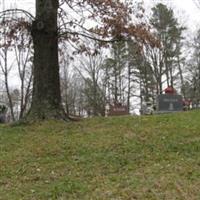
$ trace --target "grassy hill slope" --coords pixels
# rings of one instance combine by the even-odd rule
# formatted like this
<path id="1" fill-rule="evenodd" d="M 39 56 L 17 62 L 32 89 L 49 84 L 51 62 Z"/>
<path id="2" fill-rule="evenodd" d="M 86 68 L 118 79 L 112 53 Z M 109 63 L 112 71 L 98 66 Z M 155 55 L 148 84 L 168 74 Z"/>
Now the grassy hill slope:
<path id="1" fill-rule="evenodd" d="M 136 117 L 98 118 L 84 120 L 80 122 L 73 122 L 67 123 L 52 121 L 26 126 L 11 127 L 6 125 L 0 126 L 0 200 L 50 200 L 58 199 L 69 200 L 73 199 L 82 200 L 132 200 L 136 199 L 141 200 L 151 200 L 162 199 L 171 200 L 176 199 L 185 200 L 183 199 L 200 200 L 200 112 L 189 112 L 187 113 L 181 113 L 156 116 Z"/>

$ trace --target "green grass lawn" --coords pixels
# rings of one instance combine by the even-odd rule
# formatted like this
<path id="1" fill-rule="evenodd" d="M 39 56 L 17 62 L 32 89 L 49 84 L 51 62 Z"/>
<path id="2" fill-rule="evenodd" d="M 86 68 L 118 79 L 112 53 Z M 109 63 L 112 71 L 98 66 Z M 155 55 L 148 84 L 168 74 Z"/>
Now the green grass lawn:
<path id="1" fill-rule="evenodd" d="M 132 200 L 136 199 L 141 200 L 173 200 L 177 199 L 184 200 L 200 200 L 200 112 L 187 112 L 182 113 L 141 117 L 124 117 L 87 119 L 80 122 L 70 122 L 66 123 L 62 122 L 50 121 L 39 124 L 35 124 L 28 126 L 18 126 L 12 127 L 8 125 L 4 125 L 0 126 L 0 200 L 69 200 L 73 199 L 82 200 Z"/>

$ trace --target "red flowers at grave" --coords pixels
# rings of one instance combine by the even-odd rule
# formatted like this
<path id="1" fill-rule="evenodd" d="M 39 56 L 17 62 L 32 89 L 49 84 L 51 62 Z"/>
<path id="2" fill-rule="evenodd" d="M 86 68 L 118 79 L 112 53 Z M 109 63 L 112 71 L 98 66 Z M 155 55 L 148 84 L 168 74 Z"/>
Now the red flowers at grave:
<path id="1" fill-rule="evenodd" d="M 176 90 L 171 86 L 169 86 L 164 90 L 165 94 L 176 94 Z"/>

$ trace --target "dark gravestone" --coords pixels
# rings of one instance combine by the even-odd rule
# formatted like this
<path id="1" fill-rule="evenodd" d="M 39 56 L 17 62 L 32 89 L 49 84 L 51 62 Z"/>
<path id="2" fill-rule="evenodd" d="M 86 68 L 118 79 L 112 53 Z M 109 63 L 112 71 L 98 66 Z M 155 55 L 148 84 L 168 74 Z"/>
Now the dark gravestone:
<path id="1" fill-rule="evenodd" d="M 5 123 L 6 121 L 6 113 L 7 109 L 5 105 L 0 105 L 0 123 Z"/>
<path id="2" fill-rule="evenodd" d="M 5 114 L 0 114 L 0 123 L 5 123 L 6 122 L 6 118 Z"/>
<path id="3" fill-rule="evenodd" d="M 167 94 L 160 94 L 162 95 L 158 95 L 157 100 L 157 111 L 160 112 L 170 112 L 183 111 L 183 102 L 182 97 L 181 95 Z"/>
<path id="4" fill-rule="evenodd" d="M 116 105 L 112 106 L 111 104 L 110 109 L 108 115 L 109 116 L 113 116 L 128 115 L 129 114 L 127 106 L 120 105 Z"/>

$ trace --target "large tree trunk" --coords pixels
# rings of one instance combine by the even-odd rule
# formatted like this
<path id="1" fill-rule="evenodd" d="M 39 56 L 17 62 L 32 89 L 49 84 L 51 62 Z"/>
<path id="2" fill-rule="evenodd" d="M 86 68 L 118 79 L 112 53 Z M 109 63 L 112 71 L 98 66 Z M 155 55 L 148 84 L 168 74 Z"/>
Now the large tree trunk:
<path id="1" fill-rule="evenodd" d="M 33 23 L 32 28 L 32 34 L 34 46 L 34 68 L 33 73 L 34 77 L 33 84 L 33 92 L 32 103 L 30 111 L 28 117 L 36 119 L 40 119 L 63 118 L 64 114 L 61 104 L 61 100 L 60 85 L 59 75 L 58 52 L 58 35 L 57 24 L 58 0 L 36 0 L 36 19 Z"/>

